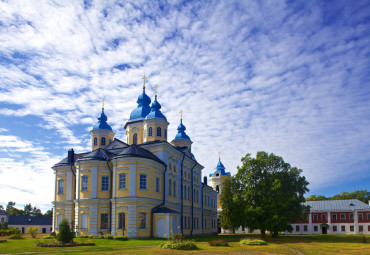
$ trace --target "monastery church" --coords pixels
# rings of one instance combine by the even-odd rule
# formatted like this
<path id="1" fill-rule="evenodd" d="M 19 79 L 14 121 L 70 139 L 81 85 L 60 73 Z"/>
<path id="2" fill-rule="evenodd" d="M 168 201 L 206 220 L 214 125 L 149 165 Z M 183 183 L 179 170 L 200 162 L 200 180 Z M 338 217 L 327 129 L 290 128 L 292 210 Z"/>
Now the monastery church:
<path id="1" fill-rule="evenodd" d="M 67 157 L 52 167 L 55 174 L 55 191 L 53 204 L 53 231 L 58 232 L 59 225 L 62 219 L 67 219 L 71 224 L 74 231 L 79 235 L 101 235 L 126 236 L 130 238 L 164 237 L 179 233 L 188 236 L 214 234 L 218 232 L 217 211 L 220 211 L 219 194 L 223 177 L 229 176 L 220 160 L 211 179 L 211 186 L 207 185 L 207 176 L 202 180 L 202 166 L 192 153 L 192 142 L 186 131 L 181 116 L 176 135 L 172 141 L 168 142 L 167 133 L 170 124 L 162 112 L 156 91 L 153 103 L 145 91 L 145 75 L 143 89 L 137 100 L 137 106 L 131 113 L 127 122 L 124 126 L 126 133 L 126 142 L 116 139 L 104 110 L 104 104 L 100 116 L 90 132 L 92 152 L 77 153 L 70 149 Z"/>

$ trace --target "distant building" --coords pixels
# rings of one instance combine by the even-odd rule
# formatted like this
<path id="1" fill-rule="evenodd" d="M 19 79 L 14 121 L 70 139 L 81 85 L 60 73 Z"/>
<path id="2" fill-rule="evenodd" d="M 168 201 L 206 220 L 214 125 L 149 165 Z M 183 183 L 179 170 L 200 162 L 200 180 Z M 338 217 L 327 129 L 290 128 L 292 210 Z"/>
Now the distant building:
<path id="1" fill-rule="evenodd" d="M 52 217 L 31 216 L 17 216 L 9 215 L 8 218 L 8 226 L 9 228 L 13 228 L 20 229 L 22 234 L 24 234 L 28 232 L 28 228 L 31 227 L 39 227 L 40 234 L 41 233 L 50 233 L 52 230 Z"/>
<path id="2" fill-rule="evenodd" d="M 285 234 L 370 234 L 370 206 L 356 199 L 350 199 L 348 200 L 335 200 L 313 201 L 308 201 L 304 204 L 310 207 L 310 212 L 303 221 L 292 224 L 293 230 L 292 232 L 285 232 Z"/>
<path id="3" fill-rule="evenodd" d="M 100 234 L 123 235 L 133 238 L 164 237 L 181 232 L 185 235 L 201 235 L 217 233 L 217 212 L 216 208 L 217 194 L 206 182 L 202 182 L 202 165 L 198 163 L 192 152 L 192 141 L 186 133 L 181 116 L 175 137 L 169 144 L 167 136 L 169 125 L 166 118 L 161 111 L 161 106 L 156 96 L 150 107 L 151 99 L 145 94 L 145 76 L 144 85 L 142 93 L 138 96 L 136 108 L 132 111 L 128 120 L 124 126 L 126 133 L 126 142 L 114 138 L 115 134 L 108 122 L 104 110 L 104 104 L 100 116 L 90 132 L 91 138 L 91 151 L 77 154 L 72 149 L 68 153 L 68 157 L 53 166 L 55 177 L 55 191 L 53 205 L 53 228 L 56 232 L 62 219 L 67 219 L 78 234 Z"/>
<path id="4" fill-rule="evenodd" d="M 0 223 L 7 222 L 8 220 L 8 214 L 5 212 L 0 210 Z"/>

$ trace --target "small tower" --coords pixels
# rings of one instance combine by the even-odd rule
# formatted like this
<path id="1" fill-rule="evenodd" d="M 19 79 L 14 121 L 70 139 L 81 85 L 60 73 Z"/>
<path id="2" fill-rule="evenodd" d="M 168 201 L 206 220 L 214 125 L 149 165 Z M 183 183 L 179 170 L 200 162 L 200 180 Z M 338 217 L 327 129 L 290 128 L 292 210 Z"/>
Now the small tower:
<path id="1" fill-rule="evenodd" d="M 151 108 L 151 112 L 147 115 L 146 120 L 144 124 L 144 142 L 157 141 L 167 141 L 167 132 L 169 123 L 168 123 L 166 118 L 160 110 L 161 109 L 161 105 L 160 104 L 157 100 L 157 89 L 158 87 L 159 86 L 155 85 L 155 98 L 152 104 Z"/>
<path id="2" fill-rule="evenodd" d="M 215 169 L 216 170 L 215 172 L 210 174 L 209 177 L 209 182 L 213 189 L 217 192 L 218 192 L 217 201 L 217 209 L 220 210 L 222 209 L 220 203 L 220 196 L 222 189 L 222 184 L 225 179 L 226 178 L 231 176 L 230 172 L 225 172 L 225 168 L 220 159 L 220 151 L 219 154 L 219 161 Z"/>
<path id="3" fill-rule="evenodd" d="M 113 139 L 115 134 L 112 130 L 111 126 L 107 123 L 107 117 L 104 112 L 104 98 L 103 101 L 102 111 L 97 123 L 93 126 L 93 128 L 90 132 L 90 134 L 92 138 L 92 150 L 95 150 L 99 148 L 105 148 Z"/>
<path id="4" fill-rule="evenodd" d="M 175 137 L 175 139 L 170 143 L 175 147 L 187 147 L 187 148 L 191 154 L 191 146 L 192 142 L 189 136 L 185 133 L 186 127 L 183 125 L 182 120 L 182 115 L 183 111 L 181 109 L 180 114 L 180 123 L 177 129 L 178 131 L 178 132 Z"/>
<path id="5" fill-rule="evenodd" d="M 147 77 L 145 75 L 142 77 L 143 81 L 143 93 L 138 96 L 137 103 L 137 107 L 130 113 L 130 118 L 125 125 L 124 128 L 126 130 L 127 144 L 131 145 L 132 144 L 143 144 L 144 130 L 143 124 L 146 117 L 151 111 L 150 105 L 151 101 L 150 97 L 146 95 L 145 90 L 145 81 Z"/>

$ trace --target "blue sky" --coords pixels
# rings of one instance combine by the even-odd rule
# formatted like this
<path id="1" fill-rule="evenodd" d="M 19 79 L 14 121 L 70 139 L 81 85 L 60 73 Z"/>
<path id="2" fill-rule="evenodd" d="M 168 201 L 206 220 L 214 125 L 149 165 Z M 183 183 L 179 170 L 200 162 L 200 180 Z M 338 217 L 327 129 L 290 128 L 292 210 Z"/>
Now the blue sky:
<path id="1" fill-rule="evenodd" d="M 309 182 L 310 194 L 332 195 L 344 191 L 370 188 L 370 74 L 370 1 L 183 1 L 52 1 L 0 1 L 0 77 L 0 204 L 15 201 L 20 206 L 29 202 L 45 210 L 50 207 L 54 189 L 52 165 L 64 158 L 68 149 L 73 147 L 77 153 L 90 150 L 90 130 L 101 110 L 101 98 L 105 98 L 105 111 L 118 139 L 125 140 L 124 125 L 135 106 L 142 84 L 141 77 L 145 74 L 148 78 L 147 95 L 154 97 L 154 84 L 159 84 L 158 99 L 170 124 L 169 140 L 175 136 L 181 108 L 184 112 L 184 123 L 193 142 L 193 153 L 204 167 L 203 174 L 208 176 L 217 164 L 219 150 L 226 169 L 234 174 L 242 156 L 262 150 L 280 155 L 294 166 L 302 169 Z"/>

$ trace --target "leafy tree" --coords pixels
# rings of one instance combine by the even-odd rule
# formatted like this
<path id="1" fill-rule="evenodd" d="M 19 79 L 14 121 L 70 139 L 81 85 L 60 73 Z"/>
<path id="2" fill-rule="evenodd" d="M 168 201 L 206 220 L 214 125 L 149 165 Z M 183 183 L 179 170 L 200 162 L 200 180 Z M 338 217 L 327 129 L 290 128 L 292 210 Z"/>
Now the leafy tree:
<path id="1" fill-rule="evenodd" d="M 41 210 L 36 207 L 37 206 L 33 207 L 32 207 L 31 203 L 24 205 L 24 215 L 29 216 L 42 216 Z"/>
<path id="2" fill-rule="evenodd" d="M 245 200 L 244 217 L 247 226 L 251 229 L 260 229 L 263 238 L 267 229 L 276 237 L 279 231 L 284 231 L 290 228 L 290 222 L 294 222 L 301 219 L 303 213 L 307 212 L 308 208 L 302 204 L 305 200 L 303 195 L 308 191 L 308 183 L 305 177 L 301 176 L 302 170 L 295 167 L 291 167 L 289 163 L 284 162 L 283 158 L 275 155 L 264 152 L 258 152 L 255 159 L 249 154 L 242 158 L 242 166 L 238 168 L 238 172 L 235 177 L 243 187 L 242 195 Z"/>
<path id="3" fill-rule="evenodd" d="M 316 201 L 327 200 L 329 199 L 324 196 L 320 195 L 313 195 L 309 196 L 306 200 L 307 201 Z"/>
<path id="4" fill-rule="evenodd" d="M 223 209 L 220 214 L 221 226 L 225 229 L 232 230 L 235 234 L 235 229 L 239 227 L 244 224 L 242 215 L 243 213 L 243 207 L 244 201 L 241 195 L 240 183 L 236 179 L 232 177 L 227 177 L 223 182 L 222 187 L 222 191 L 220 197 L 221 206 Z"/>
<path id="5" fill-rule="evenodd" d="M 32 238 L 36 238 L 36 237 L 39 232 L 39 227 L 29 227 L 28 229 L 28 233 L 30 233 L 32 237 Z"/>
<path id="6" fill-rule="evenodd" d="M 6 210 L 7 212 L 11 210 L 13 207 L 14 209 L 14 207 L 16 203 L 11 201 L 9 201 L 7 207 L 6 205 Z"/>
<path id="7" fill-rule="evenodd" d="M 4 211 L 4 206 L 2 205 L 0 205 L 0 211 Z"/>
<path id="8" fill-rule="evenodd" d="M 50 209 L 44 213 L 43 216 L 46 217 L 52 217 L 53 213 L 53 211 L 54 210 Z"/>
<path id="9" fill-rule="evenodd" d="M 59 232 L 57 235 L 57 240 L 62 242 L 67 243 L 73 242 L 74 234 L 71 230 L 71 229 L 70 225 L 66 219 L 63 219 L 59 226 Z"/>

